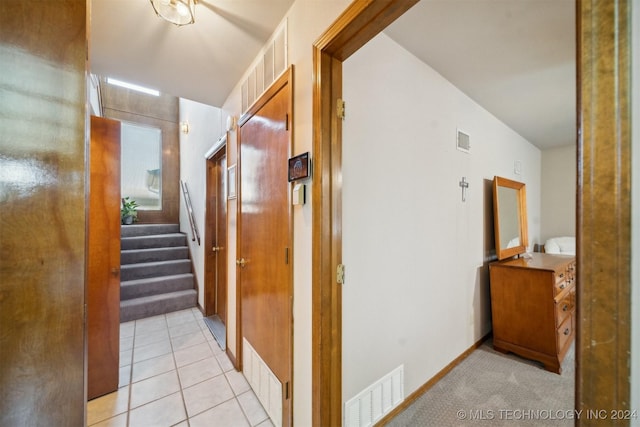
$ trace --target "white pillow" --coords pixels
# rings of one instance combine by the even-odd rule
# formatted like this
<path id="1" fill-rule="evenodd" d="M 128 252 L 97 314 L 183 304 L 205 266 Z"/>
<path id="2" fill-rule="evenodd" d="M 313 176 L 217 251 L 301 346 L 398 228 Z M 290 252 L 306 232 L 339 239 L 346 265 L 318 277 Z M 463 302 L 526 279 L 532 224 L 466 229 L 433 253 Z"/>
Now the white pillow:
<path id="1" fill-rule="evenodd" d="M 576 250 L 575 237 L 556 237 L 546 240 L 544 247 L 545 253 L 553 254 L 574 255 L 576 254 Z"/>

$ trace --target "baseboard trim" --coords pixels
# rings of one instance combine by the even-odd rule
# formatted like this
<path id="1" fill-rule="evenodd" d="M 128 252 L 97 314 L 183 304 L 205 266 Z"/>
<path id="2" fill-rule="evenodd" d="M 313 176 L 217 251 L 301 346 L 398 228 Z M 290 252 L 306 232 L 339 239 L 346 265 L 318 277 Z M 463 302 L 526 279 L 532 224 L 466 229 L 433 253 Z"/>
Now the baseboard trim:
<path id="1" fill-rule="evenodd" d="M 233 354 L 230 349 L 228 345 L 227 344 L 225 352 L 232 364 L 236 370 L 241 372 L 242 371 L 240 366 L 238 365 L 236 357 Z"/>
<path id="2" fill-rule="evenodd" d="M 492 332 L 489 332 L 441 370 L 424 384 L 412 393 L 401 403 L 374 425 L 377 427 L 381 427 L 385 426 L 396 416 L 408 407 L 427 391 L 430 389 L 448 373 L 470 355 L 474 351 L 479 348 L 482 344 L 490 338 Z"/>

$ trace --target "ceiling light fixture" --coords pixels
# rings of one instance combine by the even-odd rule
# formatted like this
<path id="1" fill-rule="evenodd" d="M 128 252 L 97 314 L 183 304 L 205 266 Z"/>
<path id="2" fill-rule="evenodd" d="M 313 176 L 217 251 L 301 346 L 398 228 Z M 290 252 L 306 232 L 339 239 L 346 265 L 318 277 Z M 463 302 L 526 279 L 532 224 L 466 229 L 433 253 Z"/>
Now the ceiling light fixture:
<path id="1" fill-rule="evenodd" d="M 198 0 L 150 0 L 155 12 L 158 16 L 175 25 L 181 26 L 195 23 L 195 5 Z"/>

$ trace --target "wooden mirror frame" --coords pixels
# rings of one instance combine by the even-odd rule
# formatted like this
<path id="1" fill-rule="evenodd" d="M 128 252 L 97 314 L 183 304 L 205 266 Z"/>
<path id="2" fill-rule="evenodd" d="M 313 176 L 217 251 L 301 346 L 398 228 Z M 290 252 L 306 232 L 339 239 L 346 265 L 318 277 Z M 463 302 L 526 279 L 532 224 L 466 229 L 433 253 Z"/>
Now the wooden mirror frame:
<path id="1" fill-rule="evenodd" d="M 503 177 L 495 176 L 493 182 L 493 197 L 494 219 L 494 228 L 496 253 L 499 260 L 509 258 L 527 251 L 528 243 L 528 230 L 526 200 L 526 184 L 511 180 Z M 518 246 L 502 248 L 500 236 L 500 222 L 498 190 L 501 187 L 513 189 L 516 191 L 519 217 L 518 219 L 520 243 Z"/>

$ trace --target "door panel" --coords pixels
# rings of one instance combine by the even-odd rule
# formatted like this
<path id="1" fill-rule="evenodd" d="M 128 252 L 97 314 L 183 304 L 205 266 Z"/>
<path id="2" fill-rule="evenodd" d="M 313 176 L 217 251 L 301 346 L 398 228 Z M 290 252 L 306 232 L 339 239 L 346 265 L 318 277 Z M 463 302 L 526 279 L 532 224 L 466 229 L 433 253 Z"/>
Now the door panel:
<path id="1" fill-rule="evenodd" d="M 227 259 L 228 255 L 227 244 L 227 213 L 226 180 L 226 149 L 207 162 L 207 200 L 206 259 L 205 300 L 205 313 L 207 317 L 216 313 L 225 326 L 227 322 Z"/>
<path id="2" fill-rule="evenodd" d="M 119 374 L 120 277 L 119 273 L 120 265 L 120 122 L 113 120 L 92 116 L 91 121 L 89 209 L 88 213 L 87 294 L 88 362 L 88 400 L 118 389 Z"/>
<path id="3" fill-rule="evenodd" d="M 226 325 L 227 311 L 227 258 L 228 254 L 227 247 L 227 219 L 226 186 L 226 154 L 217 161 L 217 186 L 218 202 L 216 205 L 216 236 L 215 246 L 217 247 L 216 256 L 216 269 L 217 273 L 216 282 L 216 297 L 215 310 L 222 322 Z"/>
<path id="4" fill-rule="evenodd" d="M 290 133 L 287 127 L 287 119 L 290 115 L 290 84 L 285 84 L 243 124 L 240 130 L 240 162 L 239 245 L 238 258 L 245 262 L 238 269 L 241 297 L 241 332 L 284 386 L 291 382 L 292 362 L 292 287 L 290 254 L 291 248 L 289 190 L 287 171 L 287 161 L 290 150 Z M 283 425 L 290 425 L 290 400 L 283 391 Z"/>

